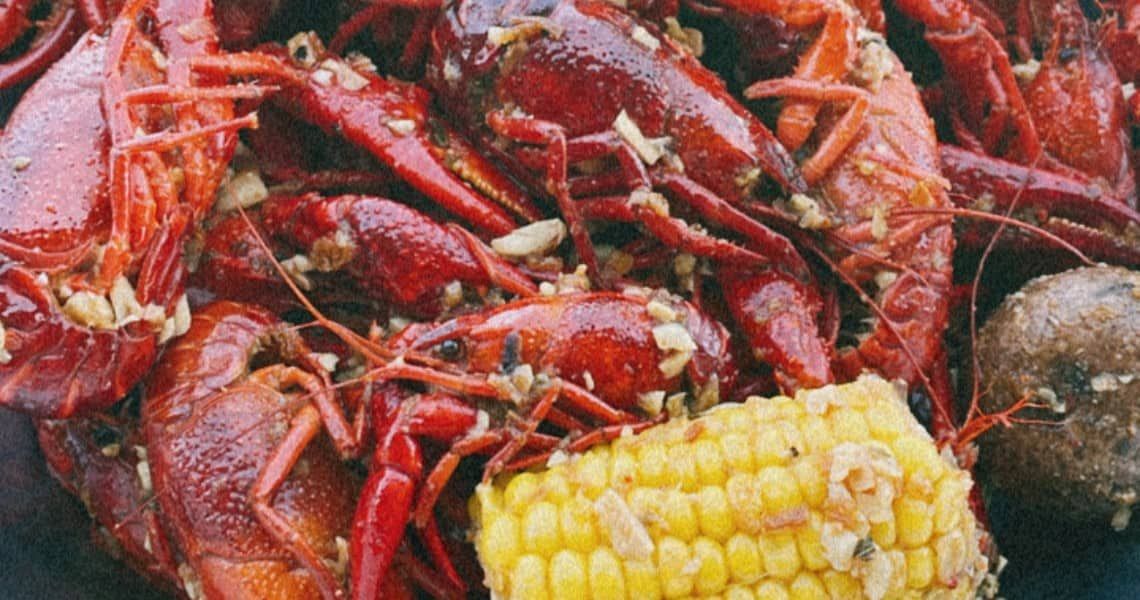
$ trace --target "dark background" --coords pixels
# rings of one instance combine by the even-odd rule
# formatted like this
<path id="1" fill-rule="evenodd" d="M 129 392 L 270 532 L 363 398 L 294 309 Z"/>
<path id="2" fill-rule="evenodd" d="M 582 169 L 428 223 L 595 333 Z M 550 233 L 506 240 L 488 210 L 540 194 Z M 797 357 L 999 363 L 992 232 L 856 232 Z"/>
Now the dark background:
<path id="1" fill-rule="evenodd" d="M 80 503 L 63 491 L 47 473 L 37 447 L 31 425 L 25 417 L 0 409 L 0 599 L 53 598 L 83 600 L 159 599 L 140 578 L 105 554 L 91 542 L 89 522 Z M 1140 535 L 1095 533 L 1042 516 L 1014 516 L 1001 498 L 991 499 L 996 536 L 1010 562 L 1002 580 L 1002 596 L 1009 599 L 1140 598 Z"/>

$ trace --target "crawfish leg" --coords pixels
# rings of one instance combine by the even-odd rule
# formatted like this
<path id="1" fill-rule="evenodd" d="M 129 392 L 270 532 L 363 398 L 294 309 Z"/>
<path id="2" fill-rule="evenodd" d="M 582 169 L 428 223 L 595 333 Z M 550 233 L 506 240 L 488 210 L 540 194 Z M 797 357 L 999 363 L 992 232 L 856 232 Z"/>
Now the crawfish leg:
<path id="1" fill-rule="evenodd" d="M 294 367 L 274 365 L 251 374 L 250 379 L 278 389 L 297 384 L 312 395 L 312 402 L 307 404 L 293 417 L 290 428 L 263 468 L 251 491 L 251 501 L 259 522 L 284 547 L 289 549 L 300 562 L 308 567 L 325 597 L 333 597 L 340 591 L 336 576 L 318 554 L 280 513 L 272 507 L 274 497 L 300 458 L 301 454 L 320 430 L 323 423 L 334 443 L 344 456 L 354 454 L 357 443 L 351 436 L 351 429 L 328 392 L 326 384 L 313 374 Z"/>
<path id="2" fill-rule="evenodd" d="M 462 588 L 463 583 L 440 544 L 435 544 L 438 532 L 434 527 L 432 510 L 435 499 L 462 456 L 480 451 L 489 446 L 502 443 L 502 437 L 493 431 L 454 443 L 439 461 L 418 492 L 423 474 L 423 458 L 417 437 L 426 437 L 448 441 L 464 435 L 477 423 L 477 411 L 459 398 L 445 394 L 416 397 L 403 403 L 394 397 L 391 388 L 386 388 L 373 403 L 378 442 L 370 474 L 362 491 L 354 519 L 351 545 L 352 585 L 356 597 L 371 598 L 380 590 L 404 535 L 407 524 L 412 520 L 423 535 L 426 545 L 434 548 L 433 557 L 453 584 Z M 415 516 L 412 511 L 413 499 L 417 500 Z"/>
<path id="3" fill-rule="evenodd" d="M 488 249 L 486 245 L 468 230 L 454 223 L 449 223 L 448 228 L 465 241 L 469 250 L 478 262 L 490 281 L 496 286 L 519 297 L 529 297 L 537 294 L 537 287 L 534 282 L 522 274 L 502 258 Z"/>
<path id="4" fill-rule="evenodd" d="M 1140 264 L 1140 247 L 1129 232 L 1140 226 L 1140 214 L 1098 186 L 1058 174 L 1039 170 L 947 145 L 939 146 L 944 175 L 959 193 L 950 197 L 960 206 L 1002 213 L 1011 210 L 1032 211 L 1043 226 L 1094 259 L 1133 265 Z M 981 246 L 988 242 L 991 228 L 969 225 L 960 236 L 960 244 L 967 246 Z M 978 203 L 977 199 L 988 199 L 989 203 Z M 1030 239 L 1028 243 L 1037 244 L 1038 240 Z"/>
<path id="5" fill-rule="evenodd" d="M 581 206 L 586 217 L 622 221 L 640 220 L 650 232 L 666 244 L 697 255 L 713 259 L 725 266 L 720 271 L 728 303 L 737 321 L 745 331 L 756 358 L 774 366 L 782 389 L 791 390 L 800 387 L 814 387 L 834 381 L 829 365 L 831 360 L 816 317 L 822 310 L 822 303 L 805 283 L 777 268 L 757 268 L 772 263 L 767 258 L 726 241 L 694 232 L 682 221 L 658 215 L 646 207 L 632 207 L 622 198 L 597 198 L 583 201 Z"/>
<path id="6" fill-rule="evenodd" d="M 834 83 L 840 81 L 850 70 L 850 65 L 856 53 L 855 38 L 855 21 L 836 8 L 829 8 L 822 32 L 802 58 L 794 75 L 796 79 L 821 83 Z M 797 98 L 786 103 L 777 120 L 777 136 L 791 152 L 803 145 L 815 127 L 817 114 L 821 107 L 820 101 L 812 98 Z"/>
<path id="7" fill-rule="evenodd" d="M 589 198 L 578 203 L 581 215 L 587 220 L 601 220 L 625 222 L 640 222 L 654 236 L 670 247 L 699 256 L 733 264 L 757 266 L 771 262 L 764 256 L 725 240 L 692 230 L 685 221 L 662 214 L 653 208 L 642 205 L 632 206 L 625 196 Z"/>
<path id="8" fill-rule="evenodd" d="M 354 596 L 360 598 L 379 598 L 394 555 L 403 538 L 415 492 L 415 480 L 407 474 L 391 466 L 386 466 L 373 471 L 364 485 L 354 517 L 350 545 L 351 583 Z"/>
<path id="9" fill-rule="evenodd" d="M 313 548 L 272 505 L 276 493 L 287 478 L 303 452 L 321 428 L 321 416 L 312 405 L 306 405 L 293 417 L 290 428 L 263 468 L 251 492 L 251 502 L 258 521 L 283 547 L 289 549 L 300 563 L 306 565 L 325 598 L 335 598 L 341 591 L 336 576 Z"/>
<path id="10" fill-rule="evenodd" d="M 814 186 L 840 158 L 850 145 L 857 140 L 859 131 L 865 121 L 869 107 L 869 93 L 860 88 L 838 84 L 832 84 L 790 78 L 762 81 L 745 90 L 745 96 L 751 99 L 778 96 L 797 98 L 819 102 L 831 101 L 850 102 L 850 107 L 820 143 L 815 153 L 800 166 L 806 182 Z"/>
<path id="11" fill-rule="evenodd" d="M 495 133 L 506 138 L 523 143 L 543 145 L 546 150 L 546 159 L 544 167 L 547 189 L 554 196 L 561 214 L 566 221 L 580 259 L 587 267 L 591 275 L 596 278 L 599 274 L 597 256 L 585 226 L 585 222 L 570 194 L 567 171 L 568 165 L 568 140 L 565 130 L 558 124 L 527 117 L 511 116 L 502 111 L 495 111 L 488 114 L 487 123 Z"/>

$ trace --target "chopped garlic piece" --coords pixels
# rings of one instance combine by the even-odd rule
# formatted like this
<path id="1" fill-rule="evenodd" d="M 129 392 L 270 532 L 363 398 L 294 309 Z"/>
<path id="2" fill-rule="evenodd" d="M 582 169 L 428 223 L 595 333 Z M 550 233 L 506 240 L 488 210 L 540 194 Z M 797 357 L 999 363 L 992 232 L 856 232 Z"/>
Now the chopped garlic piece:
<path id="1" fill-rule="evenodd" d="M 665 323 L 674 322 L 678 320 L 678 313 L 671 307 L 657 300 L 652 300 L 646 304 L 647 313 L 658 322 Z"/>
<path id="2" fill-rule="evenodd" d="M 639 127 L 630 117 L 624 108 L 614 120 L 613 127 L 620 137 L 629 144 L 647 165 L 653 165 L 665 154 L 670 137 L 657 138 L 646 138 Z"/>
<path id="3" fill-rule="evenodd" d="M 104 297 L 88 291 L 82 291 L 71 295 L 63 306 L 63 312 L 75 322 L 88 327 L 103 329 L 110 329 L 115 327 L 116 323 L 114 311 L 110 302 Z"/>
<path id="4" fill-rule="evenodd" d="M 387 121 L 386 125 L 390 130 L 397 135 L 402 136 L 410 135 L 416 131 L 417 127 L 416 121 L 409 119 L 395 119 Z"/>
<path id="5" fill-rule="evenodd" d="M 509 258 L 518 258 L 543 255 L 553 250 L 565 239 L 567 232 L 565 224 L 559 219 L 549 219 L 529 224 L 518 228 L 503 236 L 491 240 L 491 247 L 501 256 Z"/>
<path id="6" fill-rule="evenodd" d="M 662 390 L 655 390 L 638 394 L 637 399 L 638 406 L 649 416 L 655 416 L 659 414 L 665 405 L 666 396 L 666 392 Z"/>
<path id="7" fill-rule="evenodd" d="M 659 349 L 665 351 L 686 351 L 690 352 L 695 351 L 697 347 L 687 329 L 681 324 L 675 322 L 671 322 L 655 326 L 652 331 L 653 336 L 656 344 Z"/>
<path id="8" fill-rule="evenodd" d="M 632 32 L 631 37 L 642 46 L 652 51 L 656 51 L 660 46 L 660 41 L 647 30 L 643 27 L 639 25 L 635 25 Z"/>
<path id="9" fill-rule="evenodd" d="M 669 204 L 663 195 L 649 190 L 639 188 L 630 193 L 629 199 L 629 203 L 634 206 L 646 206 L 656 214 L 662 217 L 668 217 L 670 213 Z"/>
<path id="10" fill-rule="evenodd" d="M 223 184 L 218 190 L 214 209 L 220 213 L 233 211 L 239 208 L 249 208 L 258 204 L 269 196 L 268 190 L 257 171 L 250 170 L 238 173 Z"/>
<path id="11" fill-rule="evenodd" d="M 627 560 L 650 560 L 655 548 L 654 543 L 644 525 L 639 521 L 623 498 L 611 489 L 606 489 L 593 504 L 600 523 L 608 531 L 611 544 L 618 555 Z"/>
<path id="12" fill-rule="evenodd" d="M 788 205 L 791 211 L 799 217 L 799 226 L 804 229 L 815 230 L 822 229 L 830 226 L 830 220 L 825 216 L 821 210 L 818 202 L 814 199 L 804 194 L 797 193 L 792 195 L 789 200 Z"/>
<path id="13" fill-rule="evenodd" d="M 328 71 L 336 75 L 337 81 L 342 88 L 349 91 L 357 91 L 362 89 L 369 84 L 369 80 L 353 69 L 346 63 L 338 59 L 328 58 L 321 63 L 320 70 Z"/>

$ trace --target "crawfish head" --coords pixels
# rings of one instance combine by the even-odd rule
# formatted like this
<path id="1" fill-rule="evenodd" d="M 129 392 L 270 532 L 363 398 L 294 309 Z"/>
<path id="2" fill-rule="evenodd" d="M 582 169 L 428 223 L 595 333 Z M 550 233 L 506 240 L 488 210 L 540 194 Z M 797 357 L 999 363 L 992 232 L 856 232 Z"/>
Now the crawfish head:
<path id="1" fill-rule="evenodd" d="M 736 366 L 729 349 L 727 329 L 688 303 L 672 300 L 654 300 L 608 292 L 536 297 L 517 301 L 481 313 L 463 316 L 439 325 L 411 328 L 392 341 L 398 347 L 428 352 L 440 359 L 457 364 L 466 372 L 509 375 L 523 373 L 560 378 L 585 388 L 611 405 L 623 409 L 633 408 L 654 392 L 673 393 L 682 390 L 682 374 L 687 374 L 699 404 L 712 403 L 731 390 L 736 378 Z"/>

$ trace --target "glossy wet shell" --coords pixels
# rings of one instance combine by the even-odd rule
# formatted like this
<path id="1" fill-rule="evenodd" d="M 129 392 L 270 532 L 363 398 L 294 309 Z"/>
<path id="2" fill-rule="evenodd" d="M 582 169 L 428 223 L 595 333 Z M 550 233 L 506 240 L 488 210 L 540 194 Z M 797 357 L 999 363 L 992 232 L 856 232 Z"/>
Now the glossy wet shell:
<path id="1" fill-rule="evenodd" d="M 12 116 L 0 140 L 0 194 L 5 200 L 0 207 L 0 234 L 7 240 L 52 251 L 69 250 L 104 229 L 109 220 L 105 184 L 105 158 L 108 139 L 99 103 L 106 40 L 94 34 L 86 34 L 72 50 L 31 88 Z M 58 176 L 65 170 L 68 177 Z"/>
<path id="2" fill-rule="evenodd" d="M 1055 408 L 1026 410 L 1019 416 L 1055 421 L 1057 425 L 1016 424 L 1012 428 L 996 427 L 981 438 L 983 458 L 994 483 L 1022 505 L 1042 509 L 1064 519 L 1125 525 L 1130 506 L 1140 500 L 1140 411 L 1136 400 L 1140 387 L 1140 274 L 1119 268 L 1101 267 L 1077 269 L 1033 281 L 1009 297 L 981 330 L 978 349 L 983 373 L 983 389 L 992 389 L 981 405 L 987 413 L 1006 407 L 1024 393 L 1034 393 L 1035 401 Z"/>
<path id="3" fill-rule="evenodd" d="M 189 331 L 171 345 L 149 380 L 142 418 L 153 490 L 168 529 L 207 597 L 278 599 L 318 597 L 315 578 L 258 522 L 251 500 L 251 488 L 290 428 L 291 420 L 304 401 L 294 392 L 285 393 L 248 377 L 252 359 L 271 342 L 293 355 L 307 350 L 298 347 L 293 351 L 283 325 L 263 309 L 221 301 L 197 311 Z M 303 453 L 271 504 L 317 553 L 331 561 L 337 558 L 336 536 L 347 539 L 357 491 L 356 481 L 322 434 Z"/>

